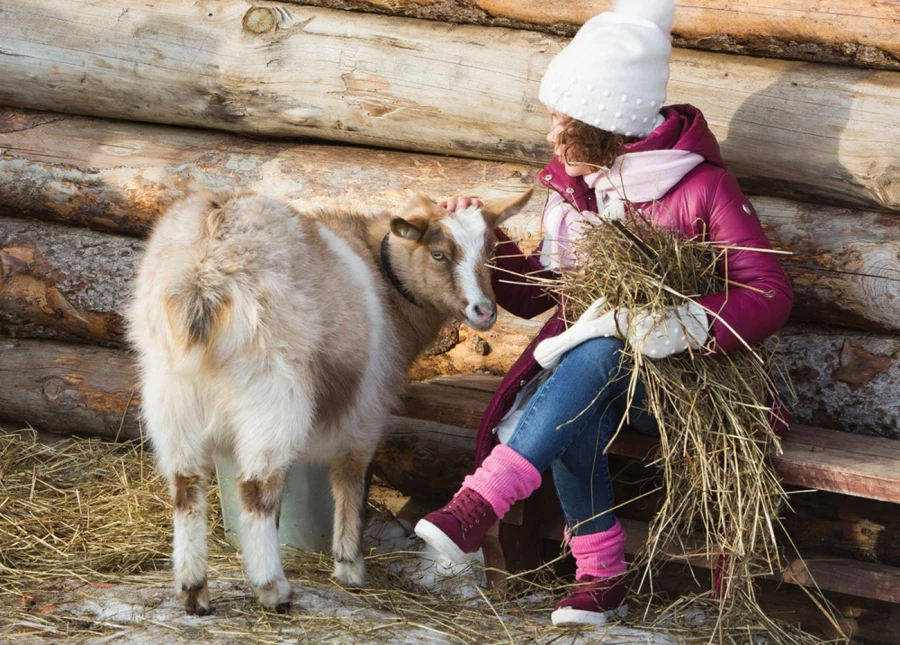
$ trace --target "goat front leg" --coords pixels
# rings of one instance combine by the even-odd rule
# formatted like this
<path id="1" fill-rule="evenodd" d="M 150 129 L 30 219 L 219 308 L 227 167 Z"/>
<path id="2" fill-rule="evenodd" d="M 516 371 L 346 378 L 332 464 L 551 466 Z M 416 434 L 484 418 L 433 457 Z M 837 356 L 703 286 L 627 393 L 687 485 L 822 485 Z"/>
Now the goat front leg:
<path id="1" fill-rule="evenodd" d="M 366 474 L 370 457 L 352 453 L 335 458 L 331 463 L 330 474 L 335 507 L 332 551 L 335 562 L 334 577 L 343 584 L 356 587 L 365 586 L 365 567 L 361 546 L 366 485 Z"/>
<path id="2" fill-rule="evenodd" d="M 207 580 L 207 510 L 206 493 L 209 481 L 208 476 L 194 472 L 180 472 L 169 476 L 170 491 L 174 502 L 174 521 L 173 564 L 176 592 L 188 615 L 206 615 L 210 613 L 210 598 Z"/>
<path id="3" fill-rule="evenodd" d="M 278 531 L 279 516 L 287 471 L 283 469 L 264 477 L 247 477 L 243 474 L 237 479 L 241 503 L 241 542 L 245 572 L 260 603 L 265 607 L 286 614 L 290 609 L 291 587 L 284 575 L 281 559 L 281 549 Z"/>

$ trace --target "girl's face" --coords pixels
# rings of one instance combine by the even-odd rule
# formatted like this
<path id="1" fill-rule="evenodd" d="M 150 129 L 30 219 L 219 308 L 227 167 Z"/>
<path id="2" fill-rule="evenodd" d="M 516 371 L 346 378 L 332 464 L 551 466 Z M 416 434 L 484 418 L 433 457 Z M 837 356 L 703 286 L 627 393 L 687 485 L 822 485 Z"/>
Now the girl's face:
<path id="1" fill-rule="evenodd" d="M 572 120 L 571 117 L 550 109 L 551 119 L 551 126 L 546 138 L 548 142 L 552 147 L 553 154 L 559 157 L 565 165 L 566 173 L 571 177 L 583 176 L 594 172 L 598 169 L 586 164 L 571 165 L 566 161 L 565 148 L 559 142 L 559 135 L 564 126 Z"/>

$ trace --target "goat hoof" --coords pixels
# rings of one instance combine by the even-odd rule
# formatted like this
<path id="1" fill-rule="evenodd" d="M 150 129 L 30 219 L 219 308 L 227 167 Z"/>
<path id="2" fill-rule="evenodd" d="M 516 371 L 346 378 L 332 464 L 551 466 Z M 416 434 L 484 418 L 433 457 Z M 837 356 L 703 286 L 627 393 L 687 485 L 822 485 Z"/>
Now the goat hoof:
<path id="1" fill-rule="evenodd" d="M 286 613 L 290 608 L 290 601 L 292 593 L 291 585 L 283 576 L 282 578 L 254 588 L 258 600 L 262 606 L 268 610 L 273 610 L 279 613 Z"/>
<path id="2" fill-rule="evenodd" d="M 202 582 L 196 585 L 183 585 L 181 589 L 181 601 L 185 609 L 187 615 L 205 616 L 211 613 L 210 604 L 210 596 L 207 582 L 204 578 Z"/>
<path id="3" fill-rule="evenodd" d="M 335 560 L 334 578 L 344 586 L 355 587 L 364 587 L 366 582 L 365 565 L 361 555 L 353 560 Z"/>
<path id="4" fill-rule="evenodd" d="M 185 604 L 185 611 L 187 615 L 192 616 L 206 616 L 212 613 L 210 605 L 204 605 L 194 602 Z"/>

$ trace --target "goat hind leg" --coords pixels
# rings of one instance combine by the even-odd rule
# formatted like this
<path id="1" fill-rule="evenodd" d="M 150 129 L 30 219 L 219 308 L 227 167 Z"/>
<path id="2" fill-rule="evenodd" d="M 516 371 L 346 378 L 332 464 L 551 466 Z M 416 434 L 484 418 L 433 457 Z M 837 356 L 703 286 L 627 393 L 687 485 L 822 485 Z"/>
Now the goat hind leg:
<path id="1" fill-rule="evenodd" d="M 334 577 L 343 584 L 356 587 L 365 586 L 365 567 L 361 547 L 361 543 L 364 513 L 366 472 L 371 457 L 351 453 L 334 459 L 331 463 L 331 482 L 335 505 L 333 540 L 332 550 L 335 561 Z"/>
<path id="2" fill-rule="evenodd" d="M 175 578 L 176 593 L 185 610 L 188 615 L 206 615 L 210 613 L 210 598 L 207 579 L 207 512 L 206 493 L 208 486 L 208 476 L 198 471 L 193 472 L 187 471 L 176 472 L 169 477 L 170 488 L 174 503 L 173 567 Z"/>
<path id="3" fill-rule="evenodd" d="M 244 567 L 258 600 L 265 607 L 284 614 L 290 610 L 291 587 L 284 574 L 281 559 L 281 549 L 278 531 L 278 523 L 287 472 L 287 468 L 283 468 L 264 476 L 246 476 L 242 474 L 238 479 L 241 504 L 241 542 Z"/>

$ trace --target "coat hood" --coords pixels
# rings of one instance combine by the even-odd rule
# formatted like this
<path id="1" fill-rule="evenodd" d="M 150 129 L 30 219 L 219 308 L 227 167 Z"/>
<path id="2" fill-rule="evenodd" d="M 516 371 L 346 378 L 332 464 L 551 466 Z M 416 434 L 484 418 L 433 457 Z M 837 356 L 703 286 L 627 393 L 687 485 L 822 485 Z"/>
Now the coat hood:
<path id="1" fill-rule="evenodd" d="M 725 167 L 717 140 L 710 130 L 701 111 L 693 106 L 685 104 L 665 106 L 660 112 L 665 120 L 645 138 L 625 146 L 625 152 L 637 152 L 663 150 L 678 150 L 691 152 L 701 156 L 708 163 L 723 168 Z"/>

